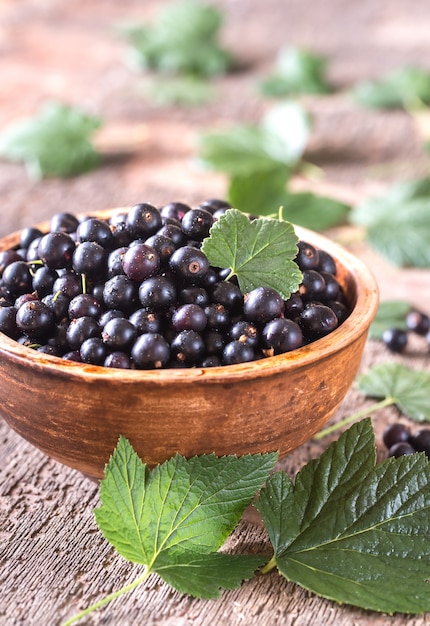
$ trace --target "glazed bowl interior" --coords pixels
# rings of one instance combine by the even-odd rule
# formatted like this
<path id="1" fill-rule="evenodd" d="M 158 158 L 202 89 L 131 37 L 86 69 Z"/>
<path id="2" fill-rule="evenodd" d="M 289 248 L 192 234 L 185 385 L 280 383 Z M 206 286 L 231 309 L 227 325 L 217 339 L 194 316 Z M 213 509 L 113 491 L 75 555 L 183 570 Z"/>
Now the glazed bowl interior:
<path id="1" fill-rule="evenodd" d="M 297 227 L 296 232 L 299 238 L 327 251 L 336 261 L 338 278 L 351 308 L 350 316 L 331 334 L 291 352 L 247 363 L 219 367 L 151 370 L 122 370 L 71 362 L 27 348 L 0 333 L 0 412 L 11 428 L 50 457 L 95 479 L 100 478 L 120 435 L 126 436 L 146 464 L 151 467 L 179 453 L 185 456 L 214 452 L 219 455 L 277 451 L 283 456 L 307 440 L 328 421 L 340 405 L 353 381 L 360 363 L 369 328 L 378 307 L 378 292 L 374 277 L 361 261 L 322 235 Z M 19 240 L 19 232 L 0 240 L 0 250 L 14 247 Z M 108 217 L 112 212 L 101 212 L 98 217 Z"/>

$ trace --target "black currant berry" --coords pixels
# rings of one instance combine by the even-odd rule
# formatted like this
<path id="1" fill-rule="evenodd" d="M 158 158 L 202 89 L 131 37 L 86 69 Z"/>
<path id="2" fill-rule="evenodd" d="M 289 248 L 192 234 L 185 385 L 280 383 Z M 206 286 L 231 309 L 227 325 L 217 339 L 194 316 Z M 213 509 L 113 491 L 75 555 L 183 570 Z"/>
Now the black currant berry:
<path id="1" fill-rule="evenodd" d="M 304 309 L 299 318 L 299 323 L 305 335 L 311 340 L 315 340 L 328 334 L 337 328 L 338 324 L 338 320 L 332 309 L 322 304 L 308 304 Z"/>
<path id="2" fill-rule="evenodd" d="M 382 336 L 382 340 L 386 347 L 391 351 L 397 353 L 401 353 L 406 349 L 408 341 L 407 333 L 403 329 L 395 328 L 391 328 L 384 330 Z"/>
<path id="3" fill-rule="evenodd" d="M 210 229 L 213 223 L 213 218 L 210 212 L 202 208 L 196 208 L 189 211 L 184 215 L 181 223 L 183 232 L 190 238 L 200 241 L 209 235 Z"/>
<path id="4" fill-rule="evenodd" d="M 423 428 L 410 435 L 409 442 L 417 452 L 425 452 L 428 457 L 430 457 L 430 429 Z"/>
<path id="5" fill-rule="evenodd" d="M 142 282 L 139 288 L 139 299 L 142 306 L 156 312 L 165 312 L 175 303 L 177 291 L 175 285 L 167 278 L 163 276 L 153 276 Z"/>
<path id="6" fill-rule="evenodd" d="M 239 340 L 235 340 L 226 344 L 223 350 L 222 355 L 222 361 L 225 365 L 229 365 L 236 364 L 253 361 L 255 358 L 255 353 L 253 347 L 246 343 Z"/>
<path id="7" fill-rule="evenodd" d="M 32 280 L 33 280 L 32 274 L 29 265 L 24 261 L 15 261 L 10 264 L 4 269 L 2 277 L 4 285 L 16 296 L 30 292 L 33 290 Z"/>
<path id="8" fill-rule="evenodd" d="M 71 236 L 63 232 L 50 232 L 42 237 L 38 244 L 37 253 L 38 257 L 48 268 L 53 269 L 70 268 L 72 264 L 73 255 L 75 248 L 75 243 Z"/>
<path id="9" fill-rule="evenodd" d="M 105 249 L 110 249 L 112 246 L 114 241 L 111 229 L 109 225 L 106 221 L 96 218 L 89 218 L 80 223 L 76 231 L 77 241 L 81 243 L 84 242 L 92 242 L 96 243 Z"/>
<path id="10" fill-rule="evenodd" d="M 300 270 L 316 270 L 319 265 L 319 251 L 312 245 L 308 243 L 303 241 L 299 241 L 297 245 L 298 249 L 298 252 L 295 260 L 298 265 Z"/>
<path id="11" fill-rule="evenodd" d="M 244 295 L 243 311 L 245 319 L 249 321 L 261 324 L 265 323 L 281 315 L 284 309 L 284 302 L 280 294 L 275 290 L 269 287 L 258 287 Z"/>
<path id="12" fill-rule="evenodd" d="M 106 281 L 103 291 L 103 300 L 106 307 L 121 310 L 125 312 L 131 312 L 135 305 L 137 297 L 137 290 L 136 283 L 126 276 L 124 275 L 117 275 Z"/>
<path id="13" fill-rule="evenodd" d="M 146 238 L 156 233 L 162 226 L 162 219 L 159 210 L 154 206 L 148 203 L 141 203 L 133 206 L 129 211 L 127 217 L 127 225 L 135 238 L 143 237 Z"/>
<path id="14" fill-rule="evenodd" d="M 268 356 L 284 353 L 301 347 L 303 343 L 303 335 L 300 326 L 292 320 L 284 318 L 278 318 L 267 323 L 262 331 L 262 346 Z"/>
<path id="15" fill-rule="evenodd" d="M 108 354 L 103 362 L 103 366 L 106 367 L 122 369 L 131 369 L 132 365 L 132 362 L 130 357 L 127 353 L 119 351 L 115 351 Z"/>
<path id="16" fill-rule="evenodd" d="M 410 437 L 410 429 L 405 425 L 399 422 L 386 426 L 382 436 L 383 442 L 386 448 L 391 448 L 395 444 L 403 442 L 408 442 Z"/>
<path id="17" fill-rule="evenodd" d="M 207 324 L 207 318 L 203 309 L 199 306 L 195 304 L 183 304 L 173 311 L 171 322 L 174 329 L 179 332 L 185 330 L 193 330 L 199 333 L 204 330 Z"/>
<path id="18" fill-rule="evenodd" d="M 215 284 L 212 290 L 212 301 L 221 304 L 226 308 L 227 308 L 232 315 L 238 314 L 242 310 L 243 302 L 243 296 L 238 286 L 232 282 L 222 281 Z"/>
<path id="19" fill-rule="evenodd" d="M 184 330 L 175 335 L 171 343 L 171 353 L 173 358 L 179 362 L 189 365 L 193 365 L 203 357 L 205 346 L 202 336 L 194 330 Z"/>
<path id="20" fill-rule="evenodd" d="M 411 331 L 423 336 L 427 334 L 430 330 L 430 317 L 424 313 L 415 310 L 409 312 L 406 317 L 406 322 L 407 328 Z"/>
<path id="21" fill-rule="evenodd" d="M 239 340 L 237 341 L 245 342 L 252 347 L 255 348 L 258 346 L 260 338 L 259 332 L 256 326 L 250 322 L 243 320 L 241 320 L 234 323 L 231 327 L 229 331 L 228 336 L 230 341 Z"/>
<path id="22" fill-rule="evenodd" d="M 79 350 L 83 342 L 87 339 L 93 337 L 101 337 L 101 330 L 97 322 L 93 317 L 85 316 L 72 320 L 67 328 L 66 337 L 68 344 L 71 350 Z"/>
<path id="23" fill-rule="evenodd" d="M 18 328 L 27 335 L 33 339 L 39 339 L 47 337 L 54 328 L 54 314 L 47 305 L 40 301 L 36 300 L 26 302 L 19 307 L 16 316 L 16 323 Z"/>
<path id="24" fill-rule="evenodd" d="M 107 260 L 108 256 L 104 247 L 97 242 L 89 241 L 85 241 L 77 245 L 73 255 L 72 267 L 75 272 L 79 274 L 84 274 L 90 278 L 95 279 L 100 279 L 105 277 L 107 269 Z"/>
<path id="25" fill-rule="evenodd" d="M 209 269 L 209 263 L 207 258 L 202 251 L 192 246 L 187 245 L 177 249 L 170 258 L 169 263 L 169 267 L 176 276 L 187 284 L 199 283 L 203 280 Z"/>
<path id="26" fill-rule="evenodd" d="M 20 334 L 20 330 L 17 325 L 16 320 L 16 308 L 12 306 L 4 306 L 0 308 L 0 332 L 4 333 L 9 337 L 13 339 L 17 339 Z"/>
<path id="27" fill-rule="evenodd" d="M 412 454 L 416 452 L 413 446 L 407 442 L 399 442 L 394 444 L 389 448 L 388 452 L 388 456 L 398 458 L 401 456 Z"/>
<path id="28" fill-rule="evenodd" d="M 104 327 L 101 334 L 104 344 L 112 350 L 127 351 L 137 338 L 137 330 L 131 321 L 125 318 L 116 317 L 107 322 Z"/>
<path id="29" fill-rule="evenodd" d="M 160 267 L 160 258 L 157 252 L 151 247 L 143 243 L 138 243 L 128 248 L 128 249 L 122 258 L 122 264 L 125 275 L 134 280 L 140 282 L 156 274 Z"/>
<path id="30" fill-rule="evenodd" d="M 82 362 L 95 365 L 103 365 L 107 355 L 107 350 L 106 346 L 100 337 L 92 337 L 83 341 L 80 347 L 80 355 Z"/>
<path id="31" fill-rule="evenodd" d="M 71 234 L 75 232 L 79 225 L 79 220 L 75 215 L 64 212 L 53 215 L 50 221 L 50 231 L 58 231 L 66 233 Z"/>
<path id="32" fill-rule="evenodd" d="M 85 293 L 87 294 L 80 294 L 74 297 L 70 302 L 68 309 L 68 315 L 70 319 L 73 319 L 84 316 L 89 316 L 97 319 L 100 315 L 102 310 L 100 301 L 91 294 Z"/>
<path id="33" fill-rule="evenodd" d="M 132 359 L 138 368 L 143 369 L 158 369 L 166 366 L 170 357 L 170 350 L 169 345 L 161 334 L 155 333 L 146 333 L 139 336 L 133 346 L 131 352 Z"/>

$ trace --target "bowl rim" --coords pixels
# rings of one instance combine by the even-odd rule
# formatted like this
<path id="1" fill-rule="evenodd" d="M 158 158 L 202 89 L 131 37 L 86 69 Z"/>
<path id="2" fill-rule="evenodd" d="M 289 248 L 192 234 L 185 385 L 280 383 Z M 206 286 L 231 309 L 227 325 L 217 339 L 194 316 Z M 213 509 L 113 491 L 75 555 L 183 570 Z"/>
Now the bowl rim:
<path id="1" fill-rule="evenodd" d="M 150 383 L 155 385 L 180 384 L 197 382 L 230 384 L 236 380 L 251 379 L 284 373 L 291 369 L 305 368 L 316 361 L 321 361 L 344 348 L 352 344 L 367 332 L 376 313 L 379 303 L 379 291 L 374 275 L 364 262 L 340 245 L 321 233 L 293 224 L 296 233 L 300 240 L 306 240 L 319 248 L 327 251 L 346 269 L 353 279 L 356 293 L 356 299 L 353 309 L 345 321 L 333 332 L 307 345 L 289 352 L 245 363 L 205 368 L 163 368 L 154 370 L 134 369 L 116 369 L 64 360 L 59 357 L 45 354 L 22 345 L 0 332 L 0 357 L 11 359 L 25 365 L 52 372 L 56 375 L 94 381 L 108 379 L 135 384 L 141 382 Z M 92 215 L 103 218 L 126 211 L 128 206 L 76 215 Z M 0 239 L 0 245 L 5 242 L 9 243 L 8 247 L 15 245 L 21 231 L 16 231 Z M 49 222 L 43 222 L 35 227 L 49 229 Z"/>

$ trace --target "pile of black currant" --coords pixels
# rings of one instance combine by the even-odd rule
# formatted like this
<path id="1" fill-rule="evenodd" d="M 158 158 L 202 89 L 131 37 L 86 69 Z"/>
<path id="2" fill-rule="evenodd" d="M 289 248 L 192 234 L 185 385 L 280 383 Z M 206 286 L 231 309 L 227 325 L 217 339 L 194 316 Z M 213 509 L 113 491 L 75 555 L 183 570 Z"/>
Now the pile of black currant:
<path id="1" fill-rule="evenodd" d="M 408 426 L 400 422 L 396 422 L 386 427 L 383 434 L 383 442 L 388 451 L 389 456 L 399 457 L 417 452 L 425 452 L 428 457 L 430 457 L 430 429 L 426 428 L 422 428 L 413 433 Z"/>
<path id="2" fill-rule="evenodd" d="M 263 287 L 242 294 L 235 279 L 225 281 L 228 271 L 224 268 L 212 267 L 201 250 L 202 240 L 208 236 L 212 225 L 231 205 L 221 200 L 208 200 L 193 208 L 176 201 L 159 208 L 147 203 L 138 204 L 105 220 L 90 216 L 80 219 L 70 213 L 58 213 L 51 220 L 48 233 L 30 227 L 21 232 L 19 244 L 14 248 L 0 252 L 0 331 L 22 344 L 56 357 L 106 367 L 145 369 L 175 367 L 210 367 L 250 361 L 296 349 L 333 331 L 349 315 L 349 308 L 336 277 L 336 264 L 330 255 L 304 242 L 299 242 L 296 261 L 303 273 L 303 284 L 286 302 L 274 289 Z"/>
<path id="3" fill-rule="evenodd" d="M 408 343 L 408 332 L 411 332 L 426 338 L 427 343 L 430 348 L 430 316 L 423 312 L 412 308 L 407 314 L 405 320 L 406 329 L 402 328 L 387 328 L 382 335 L 382 340 L 386 346 L 390 351 L 400 353 L 406 350 Z"/>

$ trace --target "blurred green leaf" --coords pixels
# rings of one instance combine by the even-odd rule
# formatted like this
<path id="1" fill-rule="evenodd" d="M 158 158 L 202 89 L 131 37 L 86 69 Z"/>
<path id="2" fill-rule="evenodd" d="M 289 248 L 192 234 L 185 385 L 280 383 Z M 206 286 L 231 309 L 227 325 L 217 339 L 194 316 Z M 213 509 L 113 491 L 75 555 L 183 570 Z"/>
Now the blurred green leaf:
<path id="1" fill-rule="evenodd" d="M 322 231 L 340 224 L 344 222 L 350 210 L 350 206 L 335 199 L 314 194 L 310 192 L 286 193 L 282 211 L 282 218 L 297 225 L 318 231 Z"/>
<path id="2" fill-rule="evenodd" d="M 405 108 L 414 104 L 417 100 L 426 103 L 430 103 L 430 72 L 424 69 L 412 66 L 406 66 L 395 70 L 389 73 L 381 79 L 373 81 L 363 81 L 356 84 L 352 92 L 354 99 L 360 104 L 368 107 L 379 108 Z"/>
<path id="3" fill-rule="evenodd" d="M 36 179 L 51 176 L 67 177 L 80 174 L 96 167 L 100 161 L 100 156 L 90 142 L 90 138 L 94 131 L 101 126 L 101 119 L 90 116 L 77 109 L 61 103 L 52 102 L 44 106 L 38 115 L 15 123 L 6 128 L 0 135 L 0 156 L 12 161 L 23 162 L 26 166 L 30 176 Z"/>
<path id="4" fill-rule="evenodd" d="M 380 217 L 384 217 L 389 214 L 401 210 L 402 206 L 412 200 L 419 199 L 430 199 L 430 178 L 425 178 L 416 180 L 400 182 L 390 187 L 387 192 L 378 196 L 370 198 L 355 206 L 352 211 L 350 217 L 352 223 L 366 227 L 378 221 Z"/>
<path id="5" fill-rule="evenodd" d="M 360 375 L 357 379 L 358 389 L 367 397 L 387 399 L 391 399 L 405 416 L 418 422 L 430 421 L 430 373 L 426 371 L 415 370 L 402 364 L 389 362 L 377 364 L 372 367 L 365 373 Z"/>
<path id="6" fill-rule="evenodd" d="M 306 146 L 310 131 L 310 119 L 305 110 L 295 102 L 288 102 L 277 106 L 268 111 L 259 124 L 255 125 L 245 124 L 237 125 L 223 132 L 211 132 L 202 134 L 200 138 L 199 155 L 201 160 L 208 166 L 215 170 L 224 172 L 231 176 L 246 176 L 258 172 L 278 170 L 283 165 L 286 172 L 300 161 Z"/>
<path id="7" fill-rule="evenodd" d="M 151 81 L 146 91 L 152 101 L 162 105 L 195 106 L 210 102 L 215 96 L 215 91 L 212 84 L 207 81 L 196 76 L 179 76 L 177 77 L 171 77 L 167 79 L 158 79 Z"/>
<path id="8" fill-rule="evenodd" d="M 233 61 L 231 54 L 217 43 L 223 20 L 222 14 L 216 7 L 200 3 L 193 0 L 186 0 L 163 7 L 152 24 L 136 25 L 138 24 L 124 25 L 119 31 L 130 43 L 130 61 L 139 67 L 164 72 L 195 75 L 203 77 L 209 77 L 225 73 L 232 67 Z"/>
<path id="9" fill-rule="evenodd" d="M 307 93 L 320 94 L 330 93 L 331 87 L 325 77 L 327 61 L 325 57 L 297 47 L 289 47 L 281 50 L 278 56 L 276 64 L 275 71 L 264 79 L 260 84 L 260 89 L 263 94 L 268 96 L 279 97 L 295 94 Z"/>
<path id="10" fill-rule="evenodd" d="M 230 204 L 241 211 L 254 215 L 265 216 L 278 216 L 278 209 L 286 203 L 287 192 L 286 191 L 286 184 L 289 177 L 289 171 L 283 166 L 271 169 L 263 170 L 242 175 L 237 175 L 232 177 L 227 194 Z"/>
<path id="11" fill-rule="evenodd" d="M 405 330 L 407 329 L 406 320 L 406 315 L 411 309 L 411 305 L 404 301 L 389 300 L 380 302 L 377 313 L 370 327 L 369 338 L 374 339 L 381 339 L 384 331 L 390 328 L 397 328 Z"/>
<path id="12" fill-rule="evenodd" d="M 399 184 L 394 186 L 386 195 L 368 200 L 353 208 L 351 215 L 351 222 L 365 227 L 367 238 L 372 247 L 394 264 L 401 267 L 413 266 L 418 267 L 430 267 L 430 179 Z"/>

